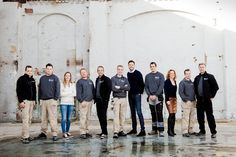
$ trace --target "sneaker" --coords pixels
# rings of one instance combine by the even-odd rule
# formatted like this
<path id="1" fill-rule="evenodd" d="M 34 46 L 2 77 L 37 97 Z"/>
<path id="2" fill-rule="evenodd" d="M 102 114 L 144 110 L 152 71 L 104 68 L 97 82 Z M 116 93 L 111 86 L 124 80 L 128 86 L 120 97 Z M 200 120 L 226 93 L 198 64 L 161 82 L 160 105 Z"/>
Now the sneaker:
<path id="1" fill-rule="evenodd" d="M 152 131 L 147 134 L 149 135 L 154 135 L 158 134 L 156 130 L 152 130 Z"/>
<path id="2" fill-rule="evenodd" d="M 162 131 L 159 132 L 159 137 L 164 137 L 164 132 Z"/>
<path id="3" fill-rule="evenodd" d="M 63 138 L 68 138 L 68 137 L 67 133 L 64 133 L 63 136 Z"/>
<path id="4" fill-rule="evenodd" d="M 43 133 L 41 133 L 35 138 L 40 139 L 47 139 L 47 135 Z"/>
<path id="5" fill-rule="evenodd" d="M 57 136 L 53 136 L 52 139 L 53 141 L 57 141 L 58 140 Z"/>
<path id="6" fill-rule="evenodd" d="M 22 138 L 21 140 L 23 144 L 29 144 L 30 142 L 28 138 Z"/>
<path id="7" fill-rule="evenodd" d="M 196 136 L 204 136 L 206 134 L 200 131 L 199 133 L 196 133 Z"/>
<path id="8" fill-rule="evenodd" d="M 86 139 L 87 138 L 86 134 L 81 134 L 80 137 L 82 139 Z"/>
<path id="9" fill-rule="evenodd" d="M 67 132 L 67 134 L 66 132 L 67 136 L 71 136 L 71 133 Z"/>
<path id="10" fill-rule="evenodd" d="M 127 136 L 127 134 L 122 131 L 121 130 L 118 134 L 118 136 Z"/>
<path id="11" fill-rule="evenodd" d="M 128 132 L 127 135 L 137 134 L 137 131 L 136 130 L 132 130 Z"/>
<path id="12" fill-rule="evenodd" d="M 211 135 L 211 138 L 216 138 L 216 133 L 215 133 Z"/>
<path id="13" fill-rule="evenodd" d="M 115 132 L 113 136 L 113 138 L 118 138 L 118 136 L 119 138 L 118 133 Z"/>
<path id="14" fill-rule="evenodd" d="M 93 137 L 92 136 L 91 134 L 87 133 L 86 132 L 86 137 L 89 138 Z"/>
<path id="15" fill-rule="evenodd" d="M 138 137 L 146 136 L 146 134 L 145 130 L 142 130 L 142 132 L 141 130 L 139 134 L 137 134 L 137 138 Z"/>
<path id="16" fill-rule="evenodd" d="M 108 138 L 107 137 L 107 135 L 106 134 L 102 134 L 100 137 L 100 139 Z"/>
<path id="17" fill-rule="evenodd" d="M 190 137 L 190 134 L 189 133 L 185 133 L 181 136 L 186 137 Z"/>

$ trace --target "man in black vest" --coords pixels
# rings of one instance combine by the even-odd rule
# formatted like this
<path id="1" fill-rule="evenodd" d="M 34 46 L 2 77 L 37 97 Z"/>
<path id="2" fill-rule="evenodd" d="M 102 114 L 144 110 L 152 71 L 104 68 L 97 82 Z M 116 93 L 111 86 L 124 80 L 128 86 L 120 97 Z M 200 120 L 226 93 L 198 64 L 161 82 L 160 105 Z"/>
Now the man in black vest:
<path id="1" fill-rule="evenodd" d="M 212 100 L 215 96 L 219 88 L 216 80 L 213 75 L 206 72 L 206 67 L 205 63 L 200 63 L 198 67 L 200 72 L 200 74 L 199 75 L 195 77 L 194 82 L 195 91 L 197 98 L 197 117 L 199 125 L 200 132 L 196 135 L 200 136 L 205 135 L 206 131 L 205 130 L 205 124 L 204 126 L 205 120 L 204 121 L 205 117 L 204 114 L 206 111 L 206 114 L 210 130 L 212 135 L 211 136 L 212 138 L 216 138 L 216 132 L 217 134 L 216 128 L 215 117 L 214 119 L 213 111 Z"/>
<path id="2" fill-rule="evenodd" d="M 108 133 L 107 128 L 107 114 L 108 102 L 109 102 L 112 85 L 110 78 L 104 75 L 104 67 L 102 66 L 98 66 L 97 70 L 98 76 L 96 80 L 95 89 L 95 99 L 97 111 L 97 113 L 101 128 L 102 132 L 100 135 L 99 133 L 100 139 L 107 138 Z"/>

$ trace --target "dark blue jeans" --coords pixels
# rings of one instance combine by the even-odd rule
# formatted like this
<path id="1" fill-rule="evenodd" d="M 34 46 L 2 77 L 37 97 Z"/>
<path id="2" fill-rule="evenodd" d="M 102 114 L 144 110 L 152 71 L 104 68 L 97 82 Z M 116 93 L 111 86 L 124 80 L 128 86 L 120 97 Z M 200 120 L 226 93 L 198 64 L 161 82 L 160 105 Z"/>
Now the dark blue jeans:
<path id="1" fill-rule="evenodd" d="M 137 130 L 137 126 L 136 113 L 136 111 L 139 118 L 141 129 L 142 131 L 145 130 L 144 122 L 143 113 L 142 115 L 141 100 L 141 94 L 129 94 L 128 96 L 130 109 L 131 113 L 132 124 L 132 128 L 133 130 Z"/>
<path id="2" fill-rule="evenodd" d="M 74 105 L 60 105 L 61 117 L 61 124 L 62 132 L 65 133 L 69 132 L 71 122 L 71 118 L 74 107 Z"/>

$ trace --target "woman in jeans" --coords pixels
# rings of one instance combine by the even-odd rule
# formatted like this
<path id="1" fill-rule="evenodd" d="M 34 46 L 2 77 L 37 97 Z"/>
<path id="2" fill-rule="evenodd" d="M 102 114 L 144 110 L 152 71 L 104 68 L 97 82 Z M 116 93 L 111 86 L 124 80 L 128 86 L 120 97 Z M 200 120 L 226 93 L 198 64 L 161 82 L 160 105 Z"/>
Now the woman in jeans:
<path id="1" fill-rule="evenodd" d="M 169 136 L 173 136 L 176 135 L 174 130 L 175 122 L 175 115 L 177 111 L 177 104 L 176 93 L 177 89 L 176 78 L 176 72 L 172 69 L 170 69 L 167 74 L 166 80 L 164 84 L 165 100 L 168 112 L 169 112 L 168 123 L 168 130 L 167 132 Z"/>
<path id="2" fill-rule="evenodd" d="M 74 98 L 76 95 L 76 90 L 75 85 L 76 84 L 72 83 L 72 76 L 70 72 L 66 72 L 64 75 L 64 79 L 62 84 L 61 85 L 61 101 L 60 105 L 61 117 L 61 126 L 62 130 L 63 136 L 65 138 L 72 135 L 69 132 L 71 120 L 72 113 L 74 108 Z"/>

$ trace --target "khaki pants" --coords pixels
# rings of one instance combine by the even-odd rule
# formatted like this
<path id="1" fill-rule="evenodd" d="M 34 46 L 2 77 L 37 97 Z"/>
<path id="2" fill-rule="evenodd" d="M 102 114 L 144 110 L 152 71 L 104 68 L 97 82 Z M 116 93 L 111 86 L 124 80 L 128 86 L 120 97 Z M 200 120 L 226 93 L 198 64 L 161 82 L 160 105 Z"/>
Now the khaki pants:
<path id="1" fill-rule="evenodd" d="M 41 126 L 41 133 L 42 131 L 45 135 L 47 133 L 48 127 L 48 120 L 49 120 L 51 128 L 52 136 L 57 136 L 58 129 L 57 124 L 57 107 L 58 103 L 57 101 L 53 99 L 48 99 L 50 100 L 40 100 L 41 105 L 42 109 L 42 114 L 41 121 L 42 119 Z"/>
<path id="2" fill-rule="evenodd" d="M 114 109 L 113 107 L 114 113 L 114 120 L 113 120 L 114 122 L 113 131 L 117 133 L 120 133 L 118 132 L 123 131 L 125 121 L 125 117 L 127 108 L 127 102 L 126 98 L 113 98 L 113 103 Z"/>
<path id="3" fill-rule="evenodd" d="M 28 138 L 29 136 L 29 126 L 31 123 L 33 108 L 35 104 L 35 101 L 31 101 L 25 100 L 24 103 L 25 101 L 25 106 L 22 110 L 22 138 Z"/>
<path id="4" fill-rule="evenodd" d="M 83 101 L 80 105 L 79 103 L 80 117 L 80 134 L 84 134 L 89 133 L 88 124 L 89 126 L 89 117 L 91 114 L 92 101 L 86 102 L 88 101 Z"/>
<path id="5" fill-rule="evenodd" d="M 194 125 L 196 118 L 196 102 L 194 101 L 186 101 L 188 102 L 183 102 L 182 105 L 182 131 L 183 135 L 185 133 L 193 133 L 194 131 L 193 132 Z"/>

